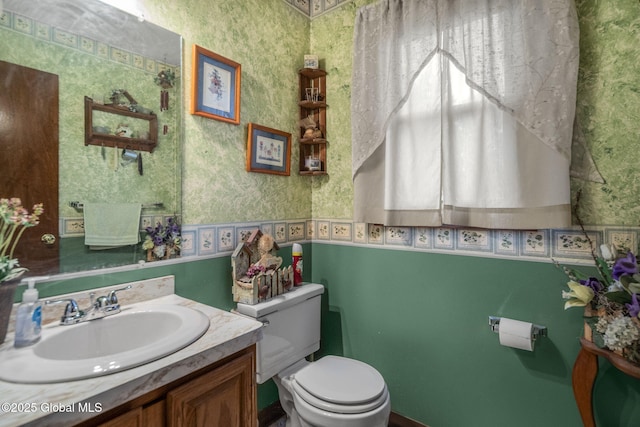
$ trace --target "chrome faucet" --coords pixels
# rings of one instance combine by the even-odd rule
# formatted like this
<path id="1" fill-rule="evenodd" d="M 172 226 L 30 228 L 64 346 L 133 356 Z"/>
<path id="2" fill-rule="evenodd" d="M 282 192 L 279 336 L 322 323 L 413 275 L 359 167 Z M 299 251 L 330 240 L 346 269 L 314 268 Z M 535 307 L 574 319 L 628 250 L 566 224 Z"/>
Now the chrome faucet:
<path id="1" fill-rule="evenodd" d="M 115 314 L 120 313 L 120 305 L 117 296 L 117 292 L 130 289 L 132 285 L 110 291 L 108 295 L 95 298 L 95 293 L 91 292 L 89 295 L 92 305 L 85 310 L 81 310 L 75 300 L 71 298 L 58 299 L 45 301 L 46 305 L 56 304 L 66 302 L 67 304 L 63 315 L 60 321 L 60 325 L 71 325 L 79 323 L 98 319 Z"/>

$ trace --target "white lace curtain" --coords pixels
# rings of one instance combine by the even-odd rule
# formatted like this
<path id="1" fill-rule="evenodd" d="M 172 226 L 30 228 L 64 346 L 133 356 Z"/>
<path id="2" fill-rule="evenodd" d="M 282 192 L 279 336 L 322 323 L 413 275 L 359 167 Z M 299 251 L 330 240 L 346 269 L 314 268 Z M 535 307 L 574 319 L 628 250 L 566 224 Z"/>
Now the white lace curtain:
<path id="1" fill-rule="evenodd" d="M 445 224 L 489 228 L 556 228 L 571 224 L 569 174 L 578 64 L 578 22 L 573 0 L 383 0 L 358 10 L 355 23 L 352 98 L 352 139 L 355 215 L 357 221 L 395 225 L 434 226 Z"/>

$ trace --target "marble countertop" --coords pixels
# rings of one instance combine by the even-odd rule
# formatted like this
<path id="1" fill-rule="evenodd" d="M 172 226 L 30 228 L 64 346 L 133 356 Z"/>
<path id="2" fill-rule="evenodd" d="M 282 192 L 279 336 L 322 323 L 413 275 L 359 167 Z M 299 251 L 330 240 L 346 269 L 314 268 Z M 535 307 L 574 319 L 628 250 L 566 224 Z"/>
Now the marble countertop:
<path id="1" fill-rule="evenodd" d="M 11 426 L 68 426 L 93 417 L 99 412 L 104 412 L 197 370 L 216 362 L 256 343 L 262 336 L 261 323 L 245 317 L 202 304 L 172 294 L 148 300 L 147 303 L 170 304 L 177 304 L 198 309 L 210 318 L 210 326 L 207 332 L 197 341 L 181 350 L 163 358 L 132 369 L 84 380 L 50 384 L 17 384 L 0 381 L 0 427 Z M 12 339 L 8 336 L 6 342 L 0 346 L 0 352 L 12 346 Z"/>

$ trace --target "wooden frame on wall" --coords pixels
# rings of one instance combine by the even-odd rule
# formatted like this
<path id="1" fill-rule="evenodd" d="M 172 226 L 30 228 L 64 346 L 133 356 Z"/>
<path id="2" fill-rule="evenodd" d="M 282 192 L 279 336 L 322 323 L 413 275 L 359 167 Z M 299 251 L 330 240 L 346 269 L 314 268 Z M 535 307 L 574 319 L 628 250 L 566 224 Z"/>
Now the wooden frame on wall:
<path id="1" fill-rule="evenodd" d="M 281 131 L 263 126 L 253 123 L 248 123 L 248 132 L 246 166 L 246 170 L 250 172 L 254 172 L 290 176 L 291 147 L 291 134 Z"/>
<path id="2" fill-rule="evenodd" d="M 238 125 L 240 120 L 241 65 L 195 44 L 193 48 L 191 114 L 218 120 Z"/>

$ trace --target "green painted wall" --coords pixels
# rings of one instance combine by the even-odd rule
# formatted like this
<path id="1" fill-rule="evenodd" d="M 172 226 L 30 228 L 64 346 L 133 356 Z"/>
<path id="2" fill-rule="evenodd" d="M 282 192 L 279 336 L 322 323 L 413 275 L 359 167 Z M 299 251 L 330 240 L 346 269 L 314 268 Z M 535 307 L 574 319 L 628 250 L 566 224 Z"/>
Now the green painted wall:
<path id="1" fill-rule="evenodd" d="M 313 243 L 303 245 L 305 257 L 305 280 L 321 283 L 326 287 L 323 303 L 322 343 L 319 354 L 337 354 L 362 360 L 375 366 L 385 377 L 391 392 L 393 411 L 435 427 L 470 425 L 482 427 L 517 426 L 581 426 L 571 387 L 571 369 L 579 348 L 578 340 L 582 322 L 580 309 L 564 311 L 561 294 L 565 281 L 564 274 L 550 264 Z M 166 275 L 176 275 L 177 294 L 226 310 L 233 308 L 230 282 L 231 266 L 229 256 L 166 266 L 148 266 L 137 270 L 39 285 L 42 297 Z M 628 378 L 606 362 L 602 362 L 594 391 L 596 420 L 602 426 L 633 427 L 640 416 L 640 381 Z M 549 336 L 540 340 L 532 353 L 500 346 L 497 335 L 489 330 L 488 315 L 504 316 L 547 326 Z M 277 390 L 271 381 L 259 387 L 259 407 L 263 408 L 277 400 Z M 279 254 L 286 259 L 290 257 L 290 247 L 283 247 Z"/>
<path id="2" fill-rule="evenodd" d="M 388 382 L 394 411 L 434 427 L 454 426 L 504 427 L 547 426 L 581 426 L 571 387 L 571 370 L 579 348 L 578 337 L 581 330 L 581 310 L 564 311 L 561 291 L 566 281 L 562 272 L 551 264 L 319 244 L 312 244 L 312 280 L 326 286 L 322 352 L 357 358 L 375 366 Z M 619 374 L 605 363 L 595 387 L 597 425 L 606 426 L 635 426 L 640 416 L 640 381 Z M 534 353 L 500 346 L 497 335 L 490 330 L 487 319 L 491 315 L 503 316 L 547 326 L 549 335 L 538 342 Z"/>

